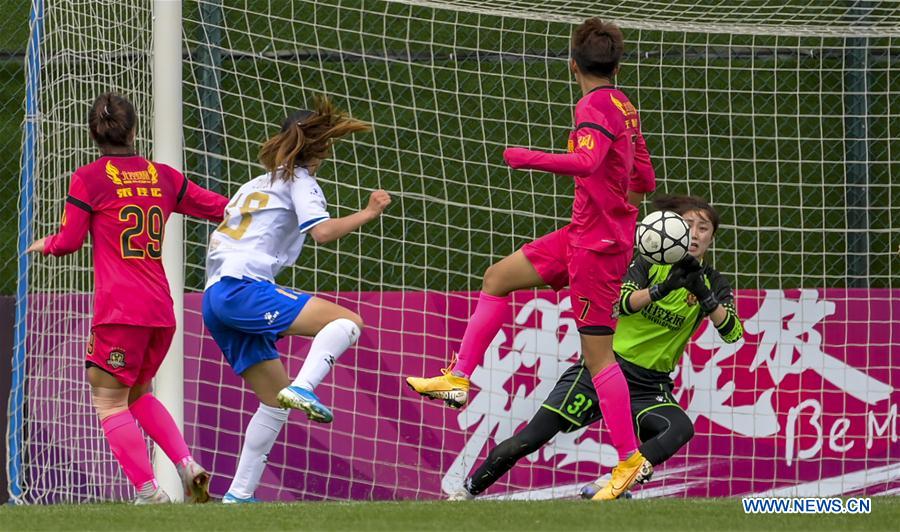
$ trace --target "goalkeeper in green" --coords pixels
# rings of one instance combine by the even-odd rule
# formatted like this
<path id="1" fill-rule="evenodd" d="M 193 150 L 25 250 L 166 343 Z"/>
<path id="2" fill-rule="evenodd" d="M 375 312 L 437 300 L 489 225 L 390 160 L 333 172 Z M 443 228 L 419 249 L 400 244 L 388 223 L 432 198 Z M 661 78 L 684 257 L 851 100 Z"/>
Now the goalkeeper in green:
<path id="1" fill-rule="evenodd" d="M 693 437 L 693 423 L 672 396 L 673 384 L 670 375 L 680 360 L 686 344 L 706 316 L 710 319 L 724 342 L 734 343 L 742 337 L 743 329 L 735 310 L 732 289 L 728 281 L 703 260 L 719 225 L 719 215 L 705 200 L 689 196 L 667 196 L 653 201 L 654 209 L 676 211 L 690 225 L 691 239 L 689 254 L 675 265 L 652 265 L 642 257 L 636 255 L 624 278 L 617 307 L 619 320 L 613 341 L 613 349 L 628 383 L 636 433 L 641 441 L 640 452 L 654 466 L 666 461 Z M 494 448 L 481 466 L 465 480 L 463 491 L 453 498 L 471 498 L 483 492 L 514 466 L 518 460 L 540 448 L 558 433 L 577 430 L 601 419 L 597 396 L 588 371 L 581 360 L 561 376 L 554 389 L 527 426 Z M 650 475 L 644 475 L 638 482 L 648 481 Z"/>

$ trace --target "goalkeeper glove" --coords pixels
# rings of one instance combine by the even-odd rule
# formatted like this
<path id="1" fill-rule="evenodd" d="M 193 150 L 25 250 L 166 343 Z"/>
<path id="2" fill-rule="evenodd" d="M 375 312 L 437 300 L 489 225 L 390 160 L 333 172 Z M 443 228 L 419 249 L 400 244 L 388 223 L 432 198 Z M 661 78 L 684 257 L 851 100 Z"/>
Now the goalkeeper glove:
<path id="1" fill-rule="evenodd" d="M 701 310 L 706 314 L 710 314 L 718 307 L 719 303 L 716 296 L 705 283 L 705 278 L 702 272 L 698 270 L 692 273 L 688 276 L 686 288 L 695 295 L 699 303 Z"/>
<path id="2" fill-rule="evenodd" d="M 672 266 L 668 276 L 664 282 L 654 285 L 649 288 L 649 293 L 651 301 L 657 301 L 665 297 L 673 291 L 687 286 L 688 278 L 689 275 L 700 270 L 701 266 L 695 257 L 689 254 Z"/>

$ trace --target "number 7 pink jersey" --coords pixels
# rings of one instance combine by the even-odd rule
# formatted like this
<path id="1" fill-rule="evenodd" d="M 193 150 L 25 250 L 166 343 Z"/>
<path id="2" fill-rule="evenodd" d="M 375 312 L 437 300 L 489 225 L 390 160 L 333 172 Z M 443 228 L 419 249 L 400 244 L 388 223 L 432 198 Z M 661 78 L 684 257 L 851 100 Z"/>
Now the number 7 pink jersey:
<path id="1" fill-rule="evenodd" d="M 646 193 L 655 190 L 655 175 L 641 130 L 637 111 L 624 93 L 612 86 L 601 86 L 584 95 L 576 105 L 574 129 L 568 138 L 568 154 L 554 154 L 520 148 L 509 148 L 503 153 L 507 163 L 514 168 L 527 168 L 573 176 L 575 180 L 575 194 L 569 236 L 571 245 L 607 253 L 623 252 L 630 253 L 634 243 L 634 234 L 638 210 L 628 202 L 628 192 Z"/>
<path id="2" fill-rule="evenodd" d="M 166 219 L 174 212 L 218 222 L 222 220 L 227 198 L 197 186 L 172 167 L 137 156 L 105 156 L 74 171 L 71 179 L 60 231 L 46 240 L 44 253 L 60 256 L 74 252 L 82 246 L 88 232 L 92 235 L 95 290 L 93 324 L 125 324 L 152 327 L 175 326 L 172 298 L 161 259 Z"/>

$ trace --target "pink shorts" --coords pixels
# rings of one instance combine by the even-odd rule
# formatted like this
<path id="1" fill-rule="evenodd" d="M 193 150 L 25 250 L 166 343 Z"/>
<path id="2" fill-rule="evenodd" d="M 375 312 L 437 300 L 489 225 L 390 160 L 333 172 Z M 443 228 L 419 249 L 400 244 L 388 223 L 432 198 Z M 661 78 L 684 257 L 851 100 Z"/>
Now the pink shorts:
<path id="1" fill-rule="evenodd" d="M 87 351 L 87 362 L 97 366 L 112 375 L 122 384 L 129 387 L 149 382 L 156 374 L 166 355 L 175 332 L 175 327 L 150 327 L 114 324 L 93 325 Z"/>
<path id="2" fill-rule="evenodd" d="M 556 291 L 569 285 L 572 306 L 578 328 L 592 326 L 606 326 L 614 329 L 617 320 L 612 316 L 618 300 L 621 284 L 630 260 L 630 253 L 601 253 L 585 248 L 575 247 L 570 244 L 568 233 L 569 225 L 557 230 L 523 246 L 522 251 L 544 281 Z"/>

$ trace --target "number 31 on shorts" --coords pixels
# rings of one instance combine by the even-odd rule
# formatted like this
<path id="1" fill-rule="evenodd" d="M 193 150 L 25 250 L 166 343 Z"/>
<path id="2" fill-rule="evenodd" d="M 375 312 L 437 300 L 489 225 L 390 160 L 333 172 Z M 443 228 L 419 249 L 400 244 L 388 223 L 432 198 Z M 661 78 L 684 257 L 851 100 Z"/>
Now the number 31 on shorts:
<path id="1" fill-rule="evenodd" d="M 588 398 L 583 393 L 578 393 L 566 407 L 566 412 L 569 414 L 577 417 L 583 415 L 593 404 L 593 400 Z"/>

